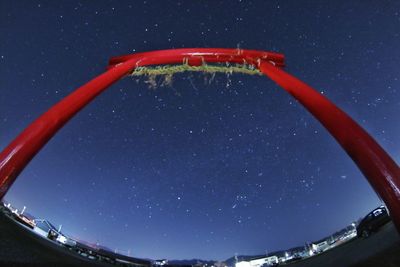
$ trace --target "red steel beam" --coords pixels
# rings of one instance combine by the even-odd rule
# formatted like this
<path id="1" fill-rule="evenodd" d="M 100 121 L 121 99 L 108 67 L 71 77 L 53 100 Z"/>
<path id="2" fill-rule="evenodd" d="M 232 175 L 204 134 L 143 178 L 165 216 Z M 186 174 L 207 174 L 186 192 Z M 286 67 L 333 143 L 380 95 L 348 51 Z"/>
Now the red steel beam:
<path id="1" fill-rule="evenodd" d="M 246 62 L 252 64 L 259 60 L 267 60 L 278 66 L 284 66 L 284 57 L 282 54 L 270 52 L 255 50 L 232 49 L 220 48 L 186 48 L 182 49 L 160 50 L 156 51 L 139 53 L 114 57 L 109 60 L 109 68 L 121 63 L 125 62 L 134 57 L 141 57 L 142 60 L 157 61 L 160 57 L 164 59 L 162 64 L 177 64 L 182 63 L 182 58 L 191 58 L 204 59 L 205 62 L 217 62 L 222 63 L 226 62 L 235 63 L 242 63 Z M 149 62 L 150 63 L 145 65 L 150 65 L 153 63 Z M 169 57 L 169 61 L 167 61 Z"/>
<path id="2" fill-rule="evenodd" d="M 184 59 L 191 63 L 197 65 L 203 61 L 241 63 L 246 62 L 254 65 L 256 60 L 269 60 L 279 66 L 283 66 L 284 56 L 281 54 L 261 51 L 234 49 L 212 48 L 190 48 L 188 49 L 178 49 L 154 51 L 113 58 L 110 60 L 110 64 L 107 71 L 77 89 L 52 107 L 33 122 L 4 149 L 0 154 L 0 198 L 1 200 L 19 174 L 31 160 L 40 150 L 56 133 L 59 129 L 92 100 L 109 86 L 133 70 L 135 67 L 155 64 L 158 65 L 162 64 L 183 63 Z"/>
<path id="3" fill-rule="evenodd" d="M 273 80 L 305 106 L 326 128 L 354 161 L 378 194 L 384 201 L 398 230 L 400 231 L 400 170 L 398 166 L 370 135 L 345 113 L 323 96 L 309 86 L 285 72 L 278 67 L 284 67 L 284 58 L 283 54 L 252 50 L 213 48 L 190 48 L 188 49 L 180 49 L 162 50 L 115 57 L 110 60 L 107 71 L 76 90 L 52 107 L 32 123 L 5 148 L 0 154 L 0 200 L 4 196 L 19 174 L 30 161 L 66 122 L 109 86 L 139 66 L 170 64 L 178 64 L 186 60 L 192 65 L 198 65 L 204 62 L 233 63 L 245 63 L 255 65 L 262 72 Z"/>
<path id="4" fill-rule="evenodd" d="M 370 183 L 375 191 L 383 200 L 389 209 L 390 215 L 395 223 L 398 230 L 400 233 L 400 168 L 395 162 L 373 138 L 359 125 L 348 115 L 325 97 L 314 89 L 303 82 L 284 71 L 263 60 L 259 66 L 260 71 L 262 72 L 295 98 L 320 122 L 337 141 L 352 159 Z"/>

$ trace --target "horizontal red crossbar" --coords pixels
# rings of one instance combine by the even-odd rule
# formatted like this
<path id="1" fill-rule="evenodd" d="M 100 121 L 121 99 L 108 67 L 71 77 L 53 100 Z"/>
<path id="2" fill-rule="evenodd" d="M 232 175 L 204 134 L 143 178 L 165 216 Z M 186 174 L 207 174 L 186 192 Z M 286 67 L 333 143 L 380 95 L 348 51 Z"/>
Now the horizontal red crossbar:
<path id="1" fill-rule="evenodd" d="M 137 66 L 168 64 L 180 64 L 187 60 L 188 64 L 198 66 L 205 62 L 212 63 L 226 63 L 224 62 L 243 64 L 243 63 L 255 65 L 257 68 L 261 61 L 266 61 L 278 67 L 284 67 L 284 55 L 278 53 L 254 50 L 233 49 L 219 48 L 185 48 L 183 49 L 161 50 L 125 55 L 114 57 L 109 60 L 108 68 L 112 68 L 114 66 L 135 58 L 140 58 L 140 60 L 137 64 Z"/>

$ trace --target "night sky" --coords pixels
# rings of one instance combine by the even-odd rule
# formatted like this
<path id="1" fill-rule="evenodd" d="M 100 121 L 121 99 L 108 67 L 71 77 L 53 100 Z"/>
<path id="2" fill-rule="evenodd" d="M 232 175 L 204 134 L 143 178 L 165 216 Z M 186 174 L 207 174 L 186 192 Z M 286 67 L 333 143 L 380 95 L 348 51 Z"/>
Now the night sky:
<path id="1" fill-rule="evenodd" d="M 143 79 L 138 82 L 128 77 L 116 83 L 73 118 L 41 151 L 19 177 L 5 198 L 20 210 L 24 205 L 32 215 L 48 219 L 55 225 L 62 224 L 65 234 L 137 257 L 179 259 L 199 258 L 208 259 L 225 259 L 237 253 L 250 255 L 298 246 L 323 237 L 351 223 L 382 203 L 355 165 L 323 127 L 295 100 L 266 77 L 217 75 L 210 84 L 208 76 L 192 73 L 175 75 L 172 86 L 150 89 Z M 110 56 L 162 49 L 189 47 L 217 47 L 257 49 L 285 53 L 288 71 L 320 91 L 362 125 L 387 151 L 399 164 L 400 156 L 400 2 L 396 1 L 231 1 L 11 1 L 0 0 L 0 149 L 4 148 L 20 131 L 52 105 L 95 76 L 103 72 Z"/>

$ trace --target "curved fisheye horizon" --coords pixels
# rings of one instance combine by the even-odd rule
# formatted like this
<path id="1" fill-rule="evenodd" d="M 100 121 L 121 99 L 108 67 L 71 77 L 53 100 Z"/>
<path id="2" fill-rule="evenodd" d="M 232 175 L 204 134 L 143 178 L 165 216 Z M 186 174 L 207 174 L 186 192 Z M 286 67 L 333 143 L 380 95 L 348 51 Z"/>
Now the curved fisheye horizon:
<path id="1" fill-rule="evenodd" d="M 318 15 L 299 22 L 297 15 L 286 21 L 290 25 L 304 25 L 320 20 L 319 25 L 298 34 L 295 26 L 273 30 L 263 22 L 256 27 L 260 32 L 267 31 L 268 42 L 246 32 L 250 23 L 247 15 L 259 13 L 255 7 L 275 5 L 252 3 L 240 12 L 241 1 L 230 9 L 242 14 L 233 29 L 210 22 L 231 19 L 212 10 L 207 20 L 189 18 L 195 9 L 206 8 L 187 3 L 164 8 L 170 12 L 133 25 L 134 34 L 101 24 L 111 18 L 124 23 L 130 4 L 122 3 L 109 7 L 100 1 L 97 7 L 87 3 L 62 3 L 64 13 L 48 3 L 28 3 L 29 17 L 43 14 L 36 20 L 50 32 L 62 31 L 56 39 L 63 44 L 60 48 L 39 41 L 39 31 L 13 48 L 10 41 L 0 45 L 8 52 L 1 56 L 3 93 L 2 106 L 0 173 L 1 189 L 5 210 L 35 232 L 39 224 L 48 225 L 50 231 L 46 237 L 84 255 L 104 260 L 103 253 L 152 260 L 168 259 L 171 264 L 194 264 L 210 260 L 237 267 L 282 264 L 319 254 L 326 250 L 330 253 L 376 239 L 364 225 L 368 214 L 389 214 L 392 221 L 377 236 L 399 229 L 400 216 L 398 150 L 398 78 L 392 68 L 399 56 L 389 48 L 397 43 L 389 11 L 378 8 L 365 25 L 349 16 L 356 8 L 364 17 L 371 8 L 340 5 L 334 7 L 346 12 L 330 12 L 333 7 L 303 6 L 299 10 L 311 9 Z M 178 10 L 186 10 L 178 21 L 202 21 L 210 30 L 208 40 L 184 27 L 173 26 L 166 18 Z M 12 62 L 8 54 L 26 43 L 33 44 L 27 60 L 35 63 L 23 70 L 17 70 L 22 58 L 17 52 Z M 21 22 L 15 12 L 18 5 L 5 4 L 9 29 L 0 29 L 8 36 Z M 346 34 L 330 20 L 339 18 L 357 25 Z M 296 14 L 294 6 L 278 5 L 277 12 Z M 164 5 L 144 1 L 143 12 Z M 95 253 L 79 250 L 79 246 L 95 248 Z M 171 45 L 159 41 L 179 36 Z M 67 30 L 66 25 L 74 26 L 80 23 L 85 26 Z M 278 16 L 264 19 L 273 25 Z M 377 46 L 386 48 L 376 58 Z M 111 58 L 105 71 L 107 58 L 119 54 L 126 55 Z M 77 14 L 87 14 L 83 23 Z M 12 141 L 29 124 L 23 135 Z M 164 265 L 169 263 L 158 261 L 151 264 Z M 80 43 L 71 50 L 72 41 Z M 317 36 L 310 32 L 323 29 Z M 299 44 L 290 43 L 297 36 Z"/>

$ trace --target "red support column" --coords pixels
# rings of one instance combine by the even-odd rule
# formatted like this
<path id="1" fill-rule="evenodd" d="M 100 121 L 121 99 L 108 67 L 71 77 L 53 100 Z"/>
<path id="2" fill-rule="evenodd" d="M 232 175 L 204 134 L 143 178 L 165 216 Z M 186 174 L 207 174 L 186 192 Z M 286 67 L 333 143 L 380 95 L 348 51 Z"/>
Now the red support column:
<path id="1" fill-rule="evenodd" d="M 264 61 L 260 63 L 259 70 L 274 81 L 295 98 L 316 118 L 320 121 L 323 125 L 338 142 L 347 153 L 351 157 L 377 193 L 383 200 L 387 206 L 391 216 L 397 227 L 400 233 L 400 169 L 394 161 L 371 136 L 344 112 L 322 95 L 308 85 L 268 62 Z"/>
<path id="2" fill-rule="evenodd" d="M 186 48 L 180 49 L 162 50 L 147 52 L 112 58 L 107 71 L 77 89 L 52 107 L 32 123 L 5 148 L 0 154 L 0 199 L 2 199 L 12 184 L 20 173 L 30 161 L 40 150 L 56 133 L 59 129 L 92 100 L 109 86 L 127 74 L 138 66 L 168 64 L 181 64 L 184 59 L 195 60 L 203 60 L 211 62 L 217 62 L 244 63 L 242 62 L 254 63 L 254 59 L 267 59 L 282 67 L 284 59 L 283 54 L 252 50 L 213 48 Z"/>
<path id="3" fill-rule="evenodd" d="M 134 58 L 126 62 L 105 72 L 78 89 L 66 97 L 43 114 L 32 123 L 0 153 L 0 198 L 1 200 L 19 174 L 30 161 L 51 138 L 55 135 L 58 130 L 78 112 L 99 94 L 116 81 L 125 75 L 135 67 L 137 60 Z"/>
<path id="4" fill-rule="evenodd" d="M 137 66 L 171 64 L 178 64 L 186 60 L 193 62 L 245 63 L 257 65 L 262 72 L 280 85 L 308 109 L 328 130 L 346 151 L 358 166 L 380 197 L 384 200 L 399 231 L 400 231 L 400 169 L 385 151 L 355 122 L 351 118 L 332 103 L 309 86 L 278 68 L 284 66 L 284 58 L 282 54 L 252 50 L 211 48 L 191 48 L 154 51 L 112 58 L 107 71 L 76 90 L 51 108 L 32 123 L 0 153 L 0 200 L 4 196 L 19 174 L 30 161 L 61 127 L 86 105 L 113 83 L 131 71 Z"/>

